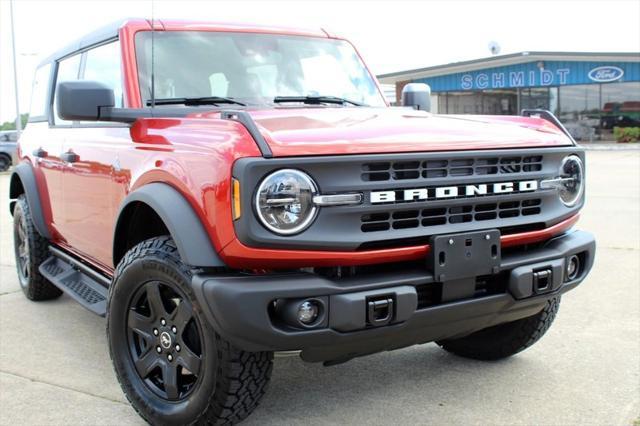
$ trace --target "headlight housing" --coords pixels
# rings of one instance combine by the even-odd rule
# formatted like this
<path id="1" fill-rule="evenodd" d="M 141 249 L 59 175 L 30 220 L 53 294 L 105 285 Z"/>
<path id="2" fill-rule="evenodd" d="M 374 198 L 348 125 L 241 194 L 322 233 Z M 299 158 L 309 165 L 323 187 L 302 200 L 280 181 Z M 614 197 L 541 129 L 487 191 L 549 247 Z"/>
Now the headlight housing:
<path id="1" fill-rule="evenodd" d="M 282 169 L 267 176 L 259 186 L 255 198 L 255 205 L 256 213 L 262 224 L 272 232 L 283 235 L 291 235 L 301 232 L 309 226 L 317 215 L 317 208 L 313 201 L 313 197 L 317 194 L 317 186 L 310 176 L 303 172 L 293 169 Z"/>
<path id="2" fill-rule="evenodd" d="M 559 171 L 559 177 L 541 182 L 541 188 L 554 188 L 558 191 L 560 199 L 565 206 L 572 207 L 579 203 L 582 198 L 584 191 L 584 169 L 582 161 L 577 155 L 571 155 L 563 158 Z"/>

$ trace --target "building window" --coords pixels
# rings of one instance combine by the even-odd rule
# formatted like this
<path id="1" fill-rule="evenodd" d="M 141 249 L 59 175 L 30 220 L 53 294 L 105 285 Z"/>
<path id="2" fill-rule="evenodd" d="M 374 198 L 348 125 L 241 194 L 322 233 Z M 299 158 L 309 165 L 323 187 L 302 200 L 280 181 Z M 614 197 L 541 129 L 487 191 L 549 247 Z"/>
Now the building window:
<path id="1" fill-rule="evenodd" d="M 577 122 L 584 121 L 598 117 L 600 106 L 599 96 L 600 88 L 597 84 L 565 86 L 560 87 L 560 119 L 564 122 Z"/>
<path id="2" fill-rule="evenodd" d="M 606 130 L 618 126 L 640 126 L 640 83 L 636 82 L 616 83 L 568 86 L 560 86 L 560 119 L 566 123 L 577 123 L 584 126 Z"/>
<path id="3" fill-rule="evenodd" d="M 640 126 L 640 82 L 628 82 L 624 83 L 610 83 L 601 85 L 601 102 L 602 108 L 601 112 L 600 125 L 602 128 L 607 129 L 618 126 L 622 127 L 631 126 Z"/>

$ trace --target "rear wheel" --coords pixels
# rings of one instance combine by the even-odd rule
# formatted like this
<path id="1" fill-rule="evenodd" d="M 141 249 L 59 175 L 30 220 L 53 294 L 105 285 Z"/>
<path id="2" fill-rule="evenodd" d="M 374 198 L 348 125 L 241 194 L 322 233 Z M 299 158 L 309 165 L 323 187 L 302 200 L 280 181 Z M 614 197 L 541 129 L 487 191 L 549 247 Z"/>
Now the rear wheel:
<path id="1" fill-rule="evenodd" d="M 48 258 L 48 240 L 38 233 L 33 223 L 29 206 L 23 194 L 18 197 L 13 214 L 14 222 L 13 226 L 15 258 L 19 282 L 22 289 L 27 298 L 34 301 L 47 300 L 59 297 L 63 293 L 39 273 L 39 265 Z"/>
<path id="2" fill-rule="evenodd" d="M 206 321 L 191 288 L 191 269 L 182 263 L 173 240 L 166 236 L 144 241 L 129 251 L 118 266 L 110 289 L 107 330 L 111 356 L 118 379 L 128 399 L 143 418 L 153 424 L 234 424 L 245 418 L 255 409 L 266 390 L 271 375 L 273 355 L 269 352 L 248 353 L 236 348 L 217 334 Z"/>
<path id="3" fill-rule="evenodd" d="M 505 358 L 520 352 L 536 343 L 546 332 L 554 321 L 559 307 L 560 297 L 556 297 L 548 301 L 544 308 L 538 313 L 530 317 L 484 329 L 462 338 L 439 341 L 436 343 L 447 351 L 463 357 L 481 360 L 495 360 Z"/>

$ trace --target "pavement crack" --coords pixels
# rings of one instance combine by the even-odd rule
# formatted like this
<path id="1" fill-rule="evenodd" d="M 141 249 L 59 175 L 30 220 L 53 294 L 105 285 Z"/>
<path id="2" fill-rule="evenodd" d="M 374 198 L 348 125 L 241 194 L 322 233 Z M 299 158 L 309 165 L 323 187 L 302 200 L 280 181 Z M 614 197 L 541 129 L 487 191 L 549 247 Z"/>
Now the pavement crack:
<path id="1" fill-rule="evenodd" d="M 37 379 L 12 372 L 4 370 L 0 370 L 0 374 L 4 374 L 15 377 L 30 381 L 35 383 L 39 383 L 55 387 L 61 389 L 79 393 L 119 404 L 128 406 L 129 404 L 123 401 L 114 399 L 82 390 L 42 380 Z"/>
<path id="2" fill-rule="evenodd" d="M 0 297 L 6 295 L 12 294 L 22 291 L 20 290 L 13 290 L 15 291 L 0 292 Z"/>

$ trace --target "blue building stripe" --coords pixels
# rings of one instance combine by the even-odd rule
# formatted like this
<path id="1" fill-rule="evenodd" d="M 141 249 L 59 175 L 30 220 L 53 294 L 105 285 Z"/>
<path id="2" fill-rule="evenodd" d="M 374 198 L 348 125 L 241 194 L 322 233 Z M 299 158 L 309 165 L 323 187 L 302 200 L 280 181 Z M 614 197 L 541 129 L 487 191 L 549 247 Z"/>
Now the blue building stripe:
<path id="1" fill-rule="evenodd" d="M 533 61 L 531 62 L 514 65 L 490 68 L 468 72 L 451 74 L 420 79 L 414 81 L 429 84 L 433 92 L 458 91 L 470 91 L 487 89 L 545 87 L 585 84 L 600 84 L 589 77 L 589 72 L 598 67 L 606 66 L 620 68 L 624 74 L 614 82 L 640 82 L 640 61 L 632 62 L 617 62 L 601 61 L 595 62 L 573 61 Z M 541 69 L 538 64 L 545 64 Z"/>

